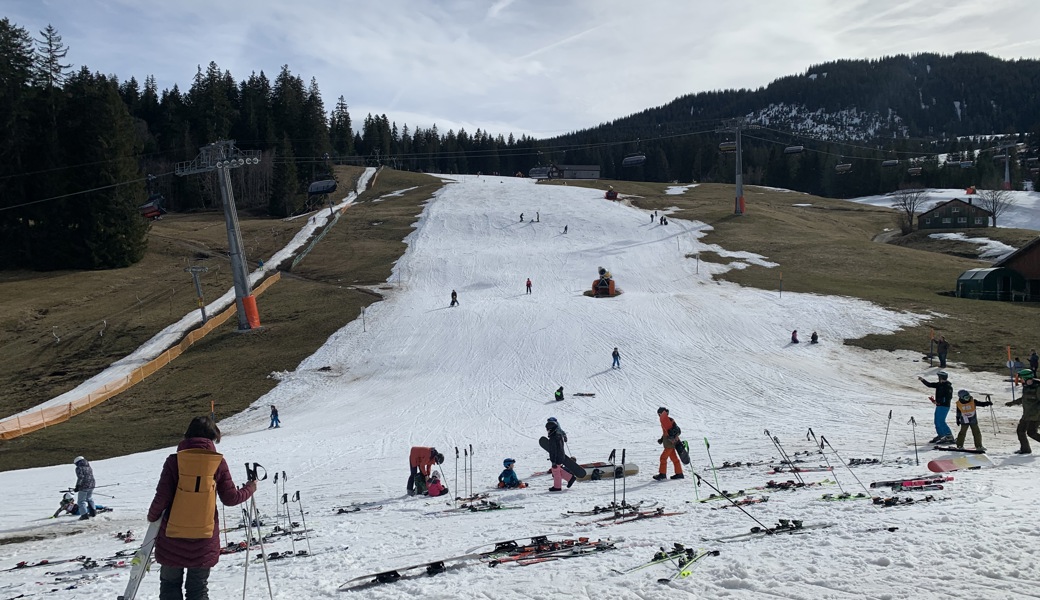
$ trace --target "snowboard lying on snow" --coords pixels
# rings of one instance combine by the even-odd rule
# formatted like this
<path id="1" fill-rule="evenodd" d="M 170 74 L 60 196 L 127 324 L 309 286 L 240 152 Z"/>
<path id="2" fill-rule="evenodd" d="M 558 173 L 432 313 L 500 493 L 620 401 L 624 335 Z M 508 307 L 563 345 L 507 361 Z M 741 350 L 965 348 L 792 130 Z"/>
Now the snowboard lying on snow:
<path id="1" fill-rule="evenodd" d="M 639 473 L 639 469 L 637 465 L 632 463 L 627 463 L 624 465 L 616 465 L 612 467 L 610 464 L 590 468 L 586 468 L 586 475 L 578 478 L 580 480 L 593 480 L 608 479 L 616 477 L 629 477 Z"/>
<path id="2" fill-rule="evenodd" d="M 938 473 L 980 468 L 993 466 L 992 462 L 985 454 L 965 454 L 967 455 L 945 459 L 933 460 L 928 463 L 927 467 L 930 471 Z"/>

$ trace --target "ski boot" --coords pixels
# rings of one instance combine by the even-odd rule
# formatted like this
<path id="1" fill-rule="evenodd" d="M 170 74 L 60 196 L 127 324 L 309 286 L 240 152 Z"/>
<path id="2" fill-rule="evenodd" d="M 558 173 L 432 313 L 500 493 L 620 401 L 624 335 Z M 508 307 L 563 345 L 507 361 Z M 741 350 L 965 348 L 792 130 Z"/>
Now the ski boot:
<path id="1" fill-rule="evenodd" d="M 660 473 L 656 475 L 651 478 L 658 481 L 664 481 L 667 477 L 668 476 L 664 473 Z"/>
<path id="2" fill-rule="evenodd" d="M 684 474 L 680 473 L 678 473 L 670 477 L 670 479 L 675 480 L 679 480 L 684 479 Z"/>

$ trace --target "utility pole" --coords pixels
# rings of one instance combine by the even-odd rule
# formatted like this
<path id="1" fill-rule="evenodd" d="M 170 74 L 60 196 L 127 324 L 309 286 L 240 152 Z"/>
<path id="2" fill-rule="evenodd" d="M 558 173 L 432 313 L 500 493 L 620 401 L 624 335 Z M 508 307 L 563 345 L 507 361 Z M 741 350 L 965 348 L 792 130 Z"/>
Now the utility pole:
<path id="1" fill-rule="evenodd" d="M 200 148 L 200 153 L 193 161 L 177 163 L 175 173 L 180 176 L 216 171 L 221 194 L 229 245 L 229 254 L 234 282 L 239 331 L 260 328 L 260 321 L 255 299 L 251 294 L 248 276 L 248 272 L 229 173 L 230 169 L 247 165 L 257 165 L 260 161 L 261 155 L 260 151 L 243 151 L 234 146 L 234 140 L 221 140 Z"/>
<path id="2" fill-rule="evenodd" d="M 742 152 L 741 135 L 742 129 L 749 128 L 757 128 L 757 126 L 750 125 L 742 118 L 728 120 L 715 129 L 717 133 L 731 133 L 735 135 L 735 205 L 734 215 L 745 215 L 746 208 L 743 190 L 742 175 Z"/>

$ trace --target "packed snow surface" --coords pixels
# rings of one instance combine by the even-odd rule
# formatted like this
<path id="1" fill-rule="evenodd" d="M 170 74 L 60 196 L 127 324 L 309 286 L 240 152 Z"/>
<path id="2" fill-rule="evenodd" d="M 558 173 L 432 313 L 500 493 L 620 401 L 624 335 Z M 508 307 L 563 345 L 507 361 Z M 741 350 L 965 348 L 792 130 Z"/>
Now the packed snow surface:
<path id="1" fill-rule="evenodd" d="M 856 299 L 743 288 L 711 278 L 727 268 L 772 262 L 733 247 L 727 266 L 688 258 L 709 248 L 700 239 L 707 225 L 672 218 L 667 226 L 649 222 L 646 211 L 602 199 L 602 192 L 586 188 L 537 185 L 526 178 L 456 177 L 426 205 L 387 286 L 386 299 L 367 308 L 364 323 L 352 321 L 245 413 L 224 418 L 221 450 L 240 483 L 247 460 L 286 475 L 293 521 L 305 510 L 313 557 L 270 562 L 274 598 L 598 598 L 978 599 L 1038 597 L 1040 531 L 1035 518 L 1040 482 L 1033 457 L 1014 457 L 1013 428 L 1021 409 L 1004 407 L 1011 390 L 998 377 L 949 367 L 954 387 L 993 393 L 1000 433 L 994 436 L 989 409 L 982 409 L 984 437 L 996 467 L 958 473 L 943 491 L 899 494 L 922 500 L 927 493 L 945 501 L 877 509 L 868 501 L 823 502 L 822 493 L 863 492 L 859 483 L 927 474 L 926 461 L 947 456 L 923 444 L 916 467 L 914 446 L 932 437 L 930 391 L 915 379 L 937 371 L 917 354 L 863 351 L 841 341 L 894 331 L 924 317 L 889 311 Z M 68 465 L 1 473 L 0 537 L 28 536 L 29 540 L 0 545 L 0 570 L 21 561 L 108 556 L 127 548 L 114 533 L 146 530 L 144 517 L 168 449 L 93 462 L 98 486 L 96 500 L 116 509 L 93 520 L 49 519 L 62 490 L 74 483 L 71 448 Z M 840 484 L 769 494 L 769 501 L 745 509 L 765 526 L 785 517 L 831 528 L 730 543 L 703 540 L 745 532 L 757 522 L 720 502 L 696 503 L 715 485 L 704 440 L 715 462 L 767 460 L 779 456 L 765 429 L 791 453 L 816 449 L 805 437 L 810 427 L 839 453 L 808 456 L 806 464 L 836 464 L 835 473 L 805 473 L 807 482 L 836 478 Z M 551 533 L 616 538 L 618 550 L 529 566 L 471 566 L 354 592 L 336 593 L 338 585 L 360 575 L 452 556 L 481 543 Z M 641 469 L 616 492 L 684 514 L 604 527 L 560 514 L 611 502 L 615 481 L 580 482 L 560 493 L 549 493 L 549 478 L 528 476 L 549 466 L 537 441 L 550 415 L 569 433 L 569 452 L 582 462 L 605 460 L 613 448 Z M 446 500 L 404 495 L 410 446 L 435 446 L 449 458 L 439 469 L 455 493 L 457 449 L 472 456 L 474 491 L 491 490 L 506 456 L 514 458 L 527 490 L 491 493 L 494 500 L 523 509 L 445 516 Z M 127 569 L 99 571 L 96 578 L 60 583 L 50 571 L 76 571 L 75 563 L 0 572 L 0 597 L 115 598 L 125 586 Z M 685 480 L 652 482 L 660 452 L 657 407 L 668 407 L 690 445 L 693 460 Z M 611 572 L 639 564 L 675 542 L 722 552 L 701 562 L 690 577 L 662 586 L 672 568 L 662 565 L 622 576 Z M 211 598 L 233 598 L 242 595 L 244 553 L 224 556 L 210 576 Z M 793 475 L 772 475 L 762 466 L 717 471 L 719 487 L 733 492 Z M 610 270 L 623 294 L 607 300 L 585 297 L 600 266 Z M 271 522 L 279 504 L 272 478 L 261 483 L 255 501 Z M 251 562 L 246 598 L 267 597 L 263 566 Z M 376 500 L 383 509 L 335 516 L 332 506 Z M 837 461 L 882 456 L 890 464 L 846 469 Z M 138 597 L 155 598 L 159 577 L 153 568 Z M 267 429 L 270 404 L 280 408 L 281 429 Z M 266 546 L 267 552 L 291 550 L 285 537 Z M 518 222 L 518 213 L 539 211 L 541 222 Z M 612 348 L 621 352 L 621 369 L 609 368 Z M 553 391 L 562 384 L 567 398 L 554 403 Z M 238 522 L 239 509 L 227 509 L 228 524 Z M 955 351 L 960 342 L 955 331 L 946 331 Z M 453 288 L 461 305 L 448 308 Z M 815 329 L 822 343 L 805 344 Z M 788 343 L 795 328 L 804 343 Z M 706 476 L 698 489 L 692 472 Z"/>

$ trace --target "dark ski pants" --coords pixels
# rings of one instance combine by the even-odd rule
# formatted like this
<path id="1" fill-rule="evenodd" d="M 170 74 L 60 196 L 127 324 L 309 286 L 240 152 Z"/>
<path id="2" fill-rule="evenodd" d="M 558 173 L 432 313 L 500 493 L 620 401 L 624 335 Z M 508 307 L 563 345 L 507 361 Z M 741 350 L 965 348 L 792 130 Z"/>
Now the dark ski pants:
<path id="1" fill-rule="evenodd" d="M 426 486 L 426 481 L 425 477 L 416 466 L 410 466 L 410 475 L 407 484 L 407 493 L 410 495 L 416 494 L 423 494 L 427 491 Z"/>
<path id="2" fill-rule="evenodd" d="M 1040 433 L 1037 432 L 1040 427 L 1040 421 L 1034 421 L 1023 419 L 1019 423 L 1016 431 L 1020 444 L 1020 450 L 1027 452 L 1031 452 L 1028 437 L 1040 442 Z"/>
<path id="3" fill-rule="evenodd" d="M 983 447 L 981 431 L 977 422 L 973 423 L 967 424 L 961 424 L 959 432 L 956 439 L 956 443 L 957 447 L 962 447 L 966 437 L 967 431 L 970 427 L 972 434 L 975 448 L 979 448 Z"/>
<path id="4" fill-rule="evenodd" d="M 209 568 L 187 568 L 187 575 L 185 580 L 184 568 L 163 566 L 160 570 L 160 587 L 159 600 L 209 600 L 208 587 Z M 182 594 L 182 584 L 184 589 Z"/>

